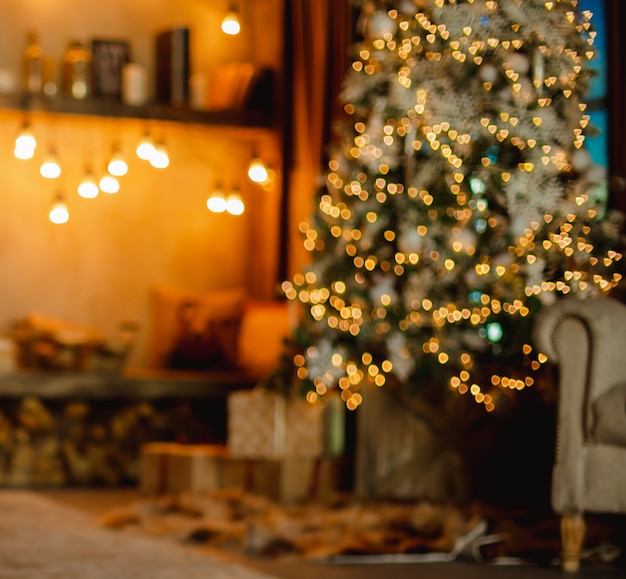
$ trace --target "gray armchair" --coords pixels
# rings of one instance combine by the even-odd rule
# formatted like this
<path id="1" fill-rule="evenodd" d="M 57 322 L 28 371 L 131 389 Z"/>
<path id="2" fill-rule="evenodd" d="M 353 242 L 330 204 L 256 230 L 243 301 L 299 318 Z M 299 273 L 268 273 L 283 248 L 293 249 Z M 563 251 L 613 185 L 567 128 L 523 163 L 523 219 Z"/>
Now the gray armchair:
<path id="1" fill-rule="evenodd" d="M 551 505 L 554 511 L 561 516 L 562 564 L 563 571 L 574 572 L 578 570 L 585 537 L 584 513 L 626 513 L 626 305 L 611 297 L 581 299 L 568 297 L 542 309 L 534 325 L 534 346 L 548 356 L 550 362 L 557 364 L 559 377 L 556 457 L 552 475 Z"/>

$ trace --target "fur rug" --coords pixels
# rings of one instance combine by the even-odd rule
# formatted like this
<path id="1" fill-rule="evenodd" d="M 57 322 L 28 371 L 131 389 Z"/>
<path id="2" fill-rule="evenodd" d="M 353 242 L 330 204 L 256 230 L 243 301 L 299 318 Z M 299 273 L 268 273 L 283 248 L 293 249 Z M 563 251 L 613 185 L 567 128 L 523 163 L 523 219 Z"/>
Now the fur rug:
<path id="1" fill-rule="evenodd" d="M 4 579 L 118 579 L 122 578 L 145 579 L 225 579 L 267 579 L 269 576 L 218 559 L 164 539 L 115 532 L 98 525 L 86 514 L 58 504 L 51 500 L 28 491 L 1 490 L 0 496 L 0 576 Z"/>
<path id="2" fill-rule="evenodd" d="M 233 489 L 196 494 L 171 496 L 142 501 L 108 511 L 99 522 L 104 526 L 136 533 L 169 537 L 182 542 L 207 545 L 224 551 L 228 550 L 252 557 L 275 557 L 285 555 L 312 560 L 335 561 L 354 555 L 362 562 L 369 556 L 410 554 L 417 561 L 449 561 L 455 559 L 464 548 L 486 531 L 486 524 L 477 513 L 465 512 L 454 507 L 426 502 L 364 501 L 348 497 L 329 502 L 286 505 L 276 503 L 265 497 Z"/>
<path id="3" fill-rule="evenodd" d="M 99 521 L 103 526 L 132 534 L 153 535 L 180 542 L 208 546 L 220 552 L 229 552 L 253 558 L 274 558 L 284 556 L 329 563 L 446 562 L 461 559 L 490 564 L 511 565 L 527 564 L 558 565 L 560 554 L 559 518 L 554 516 L 546 518 L 509 514 L 478 507 L 462 509 L 426 501 L 359 500 L 353 497 L 337 497 L 333 502 L 281 505 L 261 496 L 231 489 L 203 493 L 146 499 L 110 510 Z M 587 516 L 587 547 L 582 560 L 590 564 L 624 564 L 624 526 Z"/>

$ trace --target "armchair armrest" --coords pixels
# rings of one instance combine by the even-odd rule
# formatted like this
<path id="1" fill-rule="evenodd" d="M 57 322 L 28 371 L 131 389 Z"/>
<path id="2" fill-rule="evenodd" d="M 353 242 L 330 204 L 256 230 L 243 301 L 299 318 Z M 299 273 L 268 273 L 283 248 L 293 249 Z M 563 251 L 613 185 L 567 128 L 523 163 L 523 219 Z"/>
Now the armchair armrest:
<path id="1" fill-rule="evenodd" d="M 557 513 L 581 513 L 585 504 L 586 456 L 588 452 L 588 442 L 594 425 L 593 403 L 598 397 L 618 384 L 626 382 L 626 305 L 611 297 L 597 297 L 584 299 L 572 297 L 562 299 L 540 311 L 533 327 L 533 341 L 535 348 L 546 354 L 552 363 L 558 364 L 559 377 L 556 462 L 554 467 L 552 483 L 552 504 Z"/>
<path id="2" fill-rule="evenodd" d="M 570 388 L 563 378 L 570 368 L 577 366 L 582 370 L 581 361 L 574 359 L 582 355 L 586 360 L 584 377 L 586 382 L 586 395 L 590 401 L 619 383 L 626 381 L 626 305 L 614 298 L 604 296 L 584 299 L 573 297 L 564 298 L 540 311 L 533 327 L 533 341 L 535 348 L 547 355 L 550 361 L 559 365 L 562 387 Z"/>

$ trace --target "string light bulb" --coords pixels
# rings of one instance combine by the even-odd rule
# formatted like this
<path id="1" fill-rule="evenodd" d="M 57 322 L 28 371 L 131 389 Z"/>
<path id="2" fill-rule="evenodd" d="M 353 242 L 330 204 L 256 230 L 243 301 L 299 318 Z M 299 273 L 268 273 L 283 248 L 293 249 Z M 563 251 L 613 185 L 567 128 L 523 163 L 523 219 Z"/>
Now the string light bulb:
<path id="1" fill-rule="evenodd" d="M 61 169 L 56 159 L 56 156 L 53 150 L 50 150 L 49 154 L 40 167 L 40 174 L 45 178 L 51 179 L 55 179 L 59 177 L 61 173 Z"/>
<path id="2" fill-rule="evenodd" d="M 58 194 L 49 213 L 49 218 L 51 222 L 57 224 L 61 224 L 66 223 L 69 219 L 69 212 L 65 203 L 64 202 L 62 194 Z"/>
<path id="3" fill-rule="evenodd" d="M 128 166 L 121 153 L 119 149 L 115 148 L 112 156 L 108 164 L 108 172 L 115 177 L 119 177 L 125 175 L 128 171 Z"/>
<path id="4" fill-rule="evenodd" d="M 239 193 L 235 191 L 229 195 L 226 199 L 225 203 L 227 212 L 232 215 L 239 215 L 244 214 L 245 206 L 241 197 Z"/>
<path id="5" fill-rule="evenodd" d="M 147 132 L 142 138 L 138 144 L 136 148 L 136 154 L 140 159 L 148 161 L 155 152 L 155 146 L 150 136 Z"/>
<path id="6" fill-rule="evenodd" d="M 267 169 L 267 179 L 259 184 L 264 188 L 264 189 L 268 191 L 272 189 L 275 182 L 276 176 L 276 174 L 274 170 L 269 166 L 265 169 Z"/>
<path id="7" fill-rule="evenodd" d="M 256 155 L 254 155 L 249 164 L 247 173 L 250 180 L 255 183 L 260 184 L 267 182 L 269 175 L 268 171 L 265 165 L 261 159 Z"/>
<path id="8" fill-rule="evenodd" d="M 233 36 L 239 34 L 241 29 L 241 25 L 239 20 L 239 16 L 237 8 L 235 4 L 231 3 L 227 12 L 221 24 L 221 29 L 225 34 Z"/>
<path id="9" fill-rule="evenodd" d="M 114 176 L 107 173 L 100 179 L 99 184 L 99 189 L 105 193 L 112 194 L 119 192 L 120 186 L 118 180 Z"/>
<path id="10" fill-rule="evenodd" d="M 225 212 L 227 208 L 226 199 L 222 190 L 221 186 L 217 185 L 214 190 L 207 200 L 206 205 L 209 210 L 214 213 L 221 213 Z"/>
<path id="11" fill-rule="evenodd" d="M 91 170 L 88 167 L 85 171 L 83 178 L 81 182 L 78 186 L 77 191 L 80 196 L 84 198 L 89 199 L 97 197 L 99 193 L 99 188 L 94 178 Z"/>
<path id="12" fill-rule="evenodd" d="M 168 167 L 170 162 L 166 147 L 163 142 L 160 142 L 155 148 L 153 153 L 148 160 L 149 162 L 154 168 L 163 169 Z"/>
<path id="13" fill-rule="evenodd" d="M 22 160 L 31 159 L 34 155 L 37 143 L 35 138 L 27 122 L 24 123 L 16 138 L 14 152 L 15 157 Z"/>

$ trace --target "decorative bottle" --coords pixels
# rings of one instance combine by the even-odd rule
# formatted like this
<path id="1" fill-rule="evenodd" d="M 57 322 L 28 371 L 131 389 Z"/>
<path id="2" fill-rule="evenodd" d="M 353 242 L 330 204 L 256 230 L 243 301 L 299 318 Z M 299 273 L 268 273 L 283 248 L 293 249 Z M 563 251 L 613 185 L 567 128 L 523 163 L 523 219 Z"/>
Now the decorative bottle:
<path id="1" fill-rule="evenodd" d="M 32 30 L 27 33 L 27 45 L 23 55 L 23 88 L 26 93 L 31 94 L 38 94 L 42 92 L 43 66 L 43 53 L 38 41 L 38 34 Z"/>
<path id="2" fill-rule="evenodd" d="M 68 44 L 68 49 L 64 57 L 63 66 L 63 91 L 66 96 L 70 96 L 76 99 L 84 99 L 92 95 L 93 68 L 93 56 L 90 50 L 86 49 L 79 41 L 73 41 Z"/>

